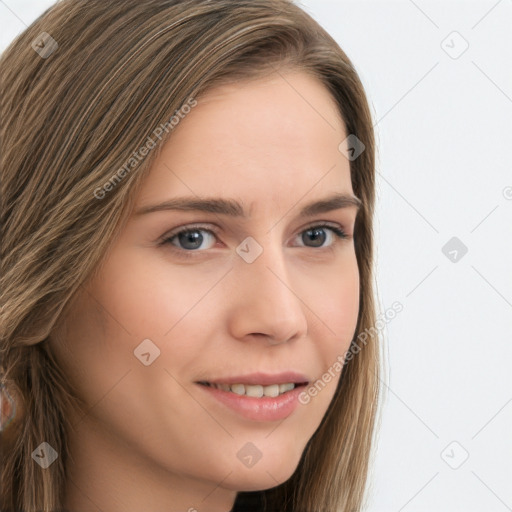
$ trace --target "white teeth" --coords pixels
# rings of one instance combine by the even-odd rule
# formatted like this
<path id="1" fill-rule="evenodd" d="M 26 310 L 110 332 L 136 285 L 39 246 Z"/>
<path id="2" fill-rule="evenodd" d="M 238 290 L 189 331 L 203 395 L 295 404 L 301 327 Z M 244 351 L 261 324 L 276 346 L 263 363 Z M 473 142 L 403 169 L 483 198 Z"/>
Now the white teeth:
<path id="1" fill-rule="evenodd" d="M 286 383 L 284 384 L 276 384 L 264 386 L 260 385 L 236 384 L 228 385 L 230 384 L 210 384 L 211 386 L 224 391 L 229 391 L 239 395 L 245 395 L 251 397 L 260 398 L 264 396 L 267 397 L 276 397 L 295 388 L 295 383 Z"/>
<path id="2" fill-rule="evenodd" d="M 282 393 L 292 390 L 295 386 L 295 384 L 291 383 L 286 383 L 284 384 L 280 384 L 279 387 L 279 392 Z"/>
<path id="3" fill-rule="evenodd" d="M 252 397 L 261 398 L 263 395 L 263 386 L 259 385 L 245 385 L 245 394 L 248 396 Z"/>
<path id="4" fill-rule="evenodd" d="M 230 390 L 235 393 L 239 395 L 244 395 L 246 391 L 245 386 L 242 384 L 235 384 L 230 386 Z"/>
<path id="5" fill-rule="evenodd" d="M 272 397 L 277 397 L 279 394 L 279 385 L 276 384 L 263 387 L 263 393 L 265 396 Z"/>

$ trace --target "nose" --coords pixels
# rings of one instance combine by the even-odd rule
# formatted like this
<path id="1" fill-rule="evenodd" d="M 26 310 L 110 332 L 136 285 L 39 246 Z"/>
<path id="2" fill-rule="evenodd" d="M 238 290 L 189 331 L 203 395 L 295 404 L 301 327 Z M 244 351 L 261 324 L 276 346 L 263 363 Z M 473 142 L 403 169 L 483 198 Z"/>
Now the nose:
<path id="1" fill-rule="evenodd" d="M 231 277 L 233 284 L 231 289 L 232 295 L 229 302 L 233 305 L 229 310 L 229 326 L 231 335 L 236 339 L 243 340 L 263 338 L 267 343 L 276 345 L 300 338 L 307 334 L 308 325 L 305 310 L 304 298 L 300 296 L 294 288 L 297 283 L 292 282 L 289 266 L 286 261 L 286 255 L 282 249 L 281 245 L 276 243 L 271 247 L 267 244 L 258 258 L 250 264 L 241 258 L 237 259 Z"/>

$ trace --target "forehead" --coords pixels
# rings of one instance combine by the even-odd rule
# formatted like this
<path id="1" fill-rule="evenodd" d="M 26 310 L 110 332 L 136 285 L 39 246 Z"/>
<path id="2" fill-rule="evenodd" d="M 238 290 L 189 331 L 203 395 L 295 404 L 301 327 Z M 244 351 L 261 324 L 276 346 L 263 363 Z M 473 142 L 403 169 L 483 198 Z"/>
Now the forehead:
<path id="1" fill-rule="evenodd" d="M 197 98 L 197 104 L 178 124 L 155 161 L 141 191 L 141 197 L 150 200 L 164 200 L 170 195 L 224 196 L 241 197 L 247 205 L 256 205 L 264 198 L 271 202 L 295 199 L 316 187 L 320 192 L 351 192 L 349 161 L 338 150 L 339 143 L 346 137 L 345 128 L 335 101 L 321 82 L 305 73 L 295 71 L 275 74 L 263 78 L 216 87 Z"/>

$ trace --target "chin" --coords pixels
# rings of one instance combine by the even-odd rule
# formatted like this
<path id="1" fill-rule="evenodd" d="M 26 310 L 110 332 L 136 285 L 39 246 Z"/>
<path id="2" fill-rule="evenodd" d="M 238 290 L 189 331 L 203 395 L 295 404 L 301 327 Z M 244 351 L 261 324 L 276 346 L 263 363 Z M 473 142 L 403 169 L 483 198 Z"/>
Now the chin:
<path id="1" fill-rule="evenodd" d="M 223 487 L 240 492 L 244 492 L 264 490 L 272 488 L 282 484 L 291 478 L 297 467 L 300 457 L 295 456 L 285 459 L 284 455 L 279 458 L 277 457 L 273 460 L 268 460 L 264 462 L 263 458 L 250 468 L 239 469 L 233 472 L 227 480 L 223 483 Z"/>
<path id="2" fill-rule="evenodd" d="M 256 473 L 249 473 L 245 476 L 237 475 L 230 479 L 228 484 L 224 483 L 222 487 L 239 492 L 244 492 L 261 491 L 276 487 L 284 483 L 293 475 L 294 469 L 286 473 L 286 476 L 282 476 L 278 477 L 273 473 L 270 475 L 264 471 Z"/>

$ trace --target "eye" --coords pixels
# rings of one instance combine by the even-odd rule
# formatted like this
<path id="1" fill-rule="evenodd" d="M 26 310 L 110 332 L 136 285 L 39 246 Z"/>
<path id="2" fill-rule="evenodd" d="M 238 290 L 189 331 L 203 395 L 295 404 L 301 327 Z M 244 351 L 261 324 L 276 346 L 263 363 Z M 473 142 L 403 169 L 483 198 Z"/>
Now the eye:
<path id="1" fill-rule="evenodd" d="M 201 252 L 207 249 L 212 248 L 217 237 L 217 233 L 211 229 L 201 226 L 189 226 L 178 231 L 172 232 L 161 241 L 159 245 L 168 245 L 178 256 L 189 257 L 193 257 L 194 253 Z M 325 223 L 311 226 L 300 232 L 295 236 L 300 239 L 299 247 L 304 247 L 324 249 L 331 248 L 337 240 L 350 238 L 341 227 L 337 225 L 330 225 Z M 202 246 L 206 243 L 206 247 Z"/>
<path id="2" fill-rule="evenodd" d="M 170 235 L 164 240 L 162 244 L 170 244 L 185 251 L 195 251 L 201 248 L 201 246 L 205 240 L 208 240 L 208 237 L 215 237 L 216 233 L 212 230 L 201 227 L 189 227 Z M 206 237 L 201 233 L 207 233 Z M 203 248 L 202 250 L 209 248 L 209 247 Z M 175 240 L 178 243 L 174 243 Z"/>
<path id="3" fill-rule="evenodd" d="M 301 241 L 305 242 L 311 241 L 312 245 L 308 247 L 319 248 L 317 247 L 323 248 L 325 240 L 329 238 L 330 242 L 326 245 L 331 246 L 337 241 L 333 238 L 344 239 L 348 238 L 348 236 L 344 231 L 337 226 L 335 226 L 324 224 L 319 225 L 311 226 L 299 234 Z M 331 236 L 327 236 L 328 233 Z"/>

